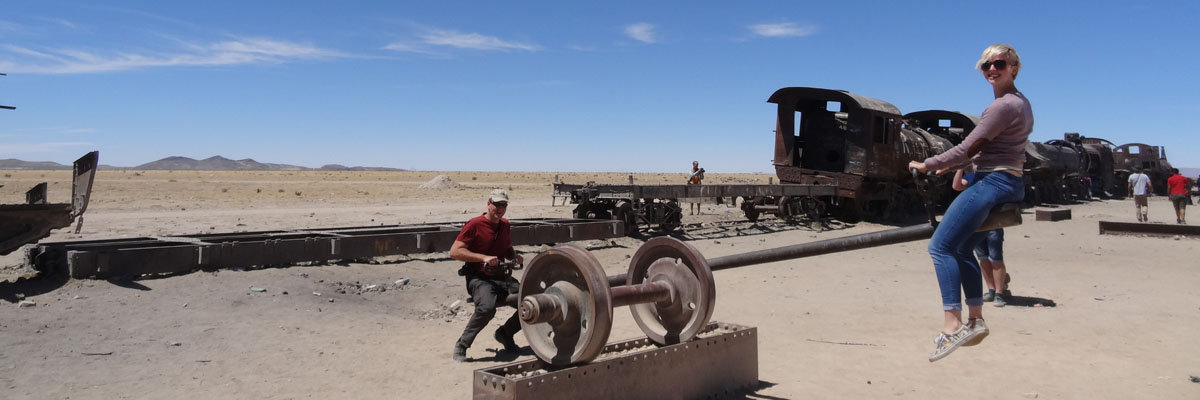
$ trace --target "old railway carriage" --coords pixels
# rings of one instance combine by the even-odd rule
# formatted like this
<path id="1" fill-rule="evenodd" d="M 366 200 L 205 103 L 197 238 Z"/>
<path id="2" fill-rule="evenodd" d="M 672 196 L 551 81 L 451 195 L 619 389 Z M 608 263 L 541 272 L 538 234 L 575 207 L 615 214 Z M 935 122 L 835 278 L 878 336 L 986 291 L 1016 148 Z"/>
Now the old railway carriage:
<path id="1" fill-rule="evenodd" d="M 834 210 L 840 217 L 854 219 L 859 217 L 888 218 L 892 212 L 920 204 L 912 177 L 907 170 L 907 162 L 921 160 L 949 149 L 953 145 L 949 141 L 917 127 L 905 127 L 899 109 L 885 101 L 838 90 L 802 87 L 788 87 L 776 91 L 767 101 L 778 105 L 774 159 L 776 173 L 781 182 L 792 183 L 837 185 L 838 195 Z M 938 184 L 934 186 L 941 192 L 948 185 Z M 938 199 L 945 194 L 933 193 Z"/>

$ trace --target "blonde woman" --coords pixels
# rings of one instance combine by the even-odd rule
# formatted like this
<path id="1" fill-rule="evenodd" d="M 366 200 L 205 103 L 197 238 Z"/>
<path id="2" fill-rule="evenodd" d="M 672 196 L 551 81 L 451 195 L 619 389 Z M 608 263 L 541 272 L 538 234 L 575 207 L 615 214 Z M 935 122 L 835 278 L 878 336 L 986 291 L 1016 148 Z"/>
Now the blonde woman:
<path id="1" fill-rule="evenodd" d="M 996 204 L 1022 201 L 1024 196 L 1022 169 L 1024 162 L 1024 149 L 1035 122 L 1030 102 L 1015 86 L 1015 80 L 1022 65 L 1017 51 L 1007 44 L 996 44 L 985 49 L 976 65 L 993 90 L 994 100 L 983 112 L 980 122 L 964 141 L 946 152 L 919 162 L 911 161 L 909 167 L 923 172 L 930 170 L 944 172 L 971 164 L 977 175 L 972 184 L 951 203 L 930 241 L 929 249 L 939 283 L 943 307 L 944 325 L 935 341 L 935 351 L 928 357 L 931 362 L 943 358 L 961 346 L 977 345 L 989 332 L 982 316 L 982 291 L 980 267 L 972 252 L 978 238 L 974 234 Z M 970 315 L 966 324 L 962 320 L 963 296 Z"/>

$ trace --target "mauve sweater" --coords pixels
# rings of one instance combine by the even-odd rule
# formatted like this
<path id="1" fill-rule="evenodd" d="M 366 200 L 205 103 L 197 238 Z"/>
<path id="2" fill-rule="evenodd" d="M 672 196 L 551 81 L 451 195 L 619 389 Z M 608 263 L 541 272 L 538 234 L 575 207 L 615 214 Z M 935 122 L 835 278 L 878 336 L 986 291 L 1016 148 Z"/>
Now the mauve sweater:
<path id="1" fill-rule="evenodd" d="M 978 172 L 1005 170 L 1022 171 L 1025 160 L 1025 148 L 1034 124 L 1034 119 L 1031 104 L 1025 96 L 1017 90 L 1003 95 L 995 100 L 986 108 L 981 117 L 981 121 L 963 142 L 941 154 L 928 158 L 923 162 L 930 171 L 960 167 L 970 162 Z"/>

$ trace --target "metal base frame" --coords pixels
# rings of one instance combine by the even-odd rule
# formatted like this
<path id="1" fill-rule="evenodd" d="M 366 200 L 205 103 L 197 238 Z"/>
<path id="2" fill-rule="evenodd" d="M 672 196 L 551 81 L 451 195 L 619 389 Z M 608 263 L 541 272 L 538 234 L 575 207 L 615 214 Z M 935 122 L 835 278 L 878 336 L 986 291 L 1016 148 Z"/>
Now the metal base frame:
<path id="1" fill-rule="evenodd" d="M 631 339 L 607 345 L 597 360 L 592 363 L 547 371 L 548 364 L 540 360 L 520 361 L 473 371 L 473 398 L 477 400 L 494 399 L 514 400 L 523 399 L 565 399 L 576 400 L 599 399 L 709 399 L 733 397 L 755 390 L 759 385 L 758 373 L 757 328 L 712 321 L 695 340 L 657 348 L 648 338 Z"/>
<path id="2" fill-rule="evenodd" d="M 42 243 L 26 252 L 26 264 L 39 271 L 68 271 L 73 278 L 143 275 L 186 272 L 203 268 L 224 268 L 282 266 L 305 262 L 325 262 L 337 260 L 351 260 L 394 255 L 448 251 L 462 228 L 463 223 L 399 225 L 309 229 L 286 231 L 239 232 L 157 237 Z M 624 224 L 619 221 L 560 219 L 510 219 L 512 245 L 536 245 L 572 241 L 616 238 L 624 235 Z"/>

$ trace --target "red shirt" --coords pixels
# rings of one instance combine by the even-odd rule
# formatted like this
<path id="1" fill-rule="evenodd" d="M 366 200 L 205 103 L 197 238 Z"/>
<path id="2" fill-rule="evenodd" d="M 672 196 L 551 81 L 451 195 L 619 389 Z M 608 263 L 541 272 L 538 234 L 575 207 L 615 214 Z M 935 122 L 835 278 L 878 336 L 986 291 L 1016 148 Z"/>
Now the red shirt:
<path id="1" fill-rule="evenodd" d="M 1173 195 L 1180 194 L 1187 194 L 1187 186 L 1188 182 L 1186 177 L 1185 177 L 1180 174 L 1176 174 L 1167 179 L 1167 185 L 1169 189 L 1169 194 Z"/>
<path id="2" fill-rule="evenodd" d="M 511 244 L 510 225 L 506 219 L 501 218 L 499 224 L 493 224 L 489 221 L 485 213 L 480 216 L 473 218 L 466 223 L 455 241 L 462 241 L 471 252 L 508 259 L 510 255 Z M 467 263 L 474 267 L 476 271 L 482 273 L 482 263 Z"/>

